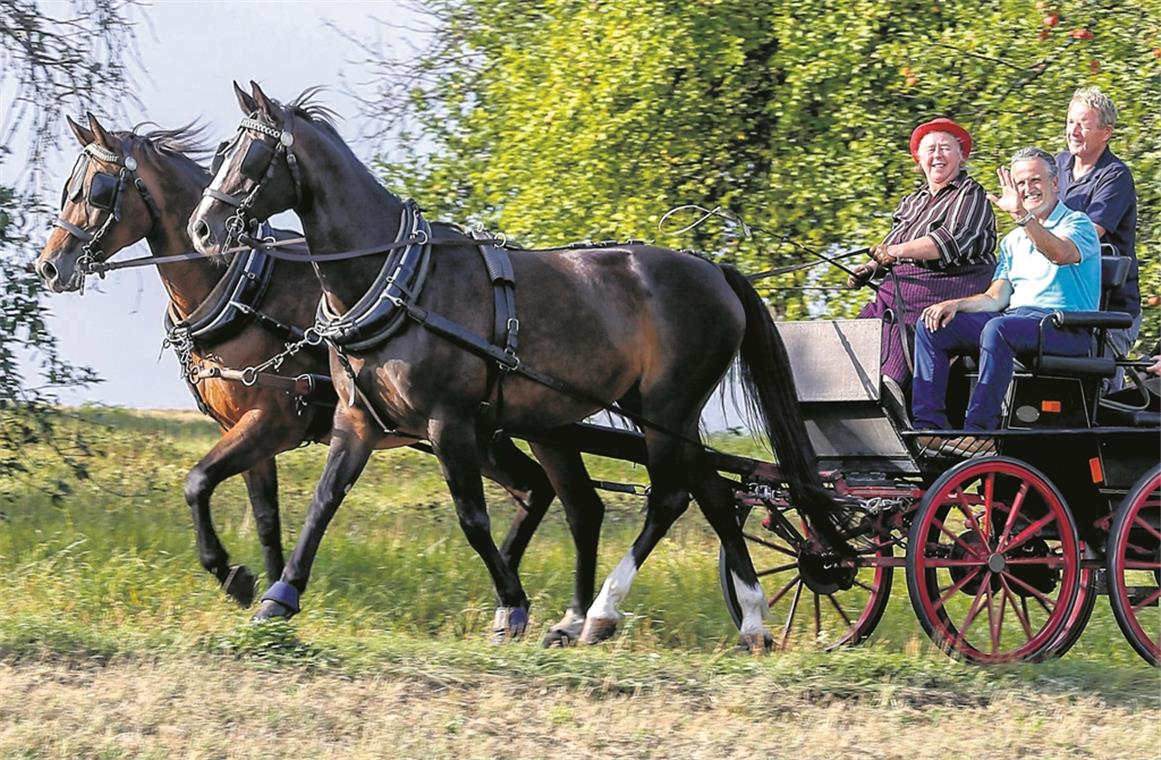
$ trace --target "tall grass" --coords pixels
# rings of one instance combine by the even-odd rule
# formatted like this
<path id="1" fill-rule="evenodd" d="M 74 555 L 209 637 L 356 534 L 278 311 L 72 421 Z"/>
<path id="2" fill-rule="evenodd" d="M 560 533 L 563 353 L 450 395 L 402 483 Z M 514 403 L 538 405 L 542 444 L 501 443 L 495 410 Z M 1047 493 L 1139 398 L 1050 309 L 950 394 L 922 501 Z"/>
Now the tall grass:
<path id="1" fill-rule="evenodd" d="M 74 423 L 100 439 L 88 480 L 75 483 L 75 494 L 59 504 L 37 488 L 37 479 L 61 476 L 51 458 L 31 451 L 34 477 L 12 485 L 0 527 L 0 564 L 5 576 L 0 620 L 0 651 L 103 654 L 170 647 L 219 651 L 281 650 L 277 630 L 268 636 L 245 625 L 250 612 L 234 607 L 197 563 L 190 517 L 181 494 L 186 471 L 217 440 L 213 426 L 199 419 L 143 415 L 116 410 L 85 409 Z M 376 455 L 342 506 L 324 539 L 301 615 L 293 621 L 294 641 L 342 642 L 347 660 L 387 638 L 479 642 L 490 625 L 494 598 L 485 568 L 463 537 L 434 459 L 420 452 L 402 450 Z M 736 637 L 718 587 L 716 539 L 694 506 L 681 518 L 644 567 L 623 609 L 628 614 L 609 650 L 649 653 L 672 651 L 714 657 L 731 650 Z M 571 597 L 574 553 L 561 509 L 554 504 L 520 567 L 532 603 L 533 640 L 558 618 Z M 1085 636 L 1064 662 L 1042 666 L 1046 673 L 1067 673 L 1088 667 L 1123 669 L 1130 680 L 1148 673 L 1125 643 L 1102 599 Z M 944 661 L 941 654 L 931 652 L 910 609 L 900 571 L 889 610 L 863 655 L 895 664 L 899 658 Z M 259 571 L 263 564 L 243 484 L 236 478 L 223 484 L 214 496 L 213 520 L 233 560 Z M 284 538 L 288 548 L 297 534 L 326 451 L 316 446 L 288 453 L 279 459 Z M 600 576 L 613 568 L 641 527 L 643 499 L 607 493 L 608 512 L 600 552 Z M 594 478 L 643 483 L 644 470 L 618 461 L 592 460 Z M 503 491 L 489 483 L 487 489 L 495 536 L 500 540 L 514 510 Z M 816 655 L 827 668 L 844 656 Z"/>

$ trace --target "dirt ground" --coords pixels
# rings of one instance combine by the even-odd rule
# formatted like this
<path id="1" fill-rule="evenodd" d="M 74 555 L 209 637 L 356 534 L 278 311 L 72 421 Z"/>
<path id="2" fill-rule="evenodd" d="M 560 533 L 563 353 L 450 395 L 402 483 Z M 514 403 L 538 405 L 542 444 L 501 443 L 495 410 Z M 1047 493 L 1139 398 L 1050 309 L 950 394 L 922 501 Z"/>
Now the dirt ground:
<path id="1" fill-rule="evenodd" d="M 492 679 L 470 688 L 444 686 L 418 669 L 414 677 L 354 677 L 268 670 L 210 658 L 103 665 L 27 663 L 0 665 L 0 757 L 144 757 L 235 758 L 288 756 L 373 758 L 385 756 L 443 758 L 542 757 L 551 753 L 573 757 L 788 758 L 932 758 L 1037 757 L 1148 758 L 1161 756 L 1161 708 L 1132 711 L 1087 698 L 1050 696 L 958 704 L 945 696 L 926 702 L 921 695 L 882 696 L 877 702 L 832 700 L 815 704 L 804 694 L 750 693 L 738 687 L 713 696 L 684 694 L 679 683 L 661 692 L 637 695 L 599 696 L 545 684 Z"/>

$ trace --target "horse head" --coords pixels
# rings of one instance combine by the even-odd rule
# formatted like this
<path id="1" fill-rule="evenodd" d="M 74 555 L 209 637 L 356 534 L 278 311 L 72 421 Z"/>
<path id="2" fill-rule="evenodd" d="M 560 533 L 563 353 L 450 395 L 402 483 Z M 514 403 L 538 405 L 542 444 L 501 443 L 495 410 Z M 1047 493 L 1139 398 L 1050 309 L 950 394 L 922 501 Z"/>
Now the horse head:
<path id="1" fill-rule="evenodd" d="M 139 141 L 131 133 L 112 133 L 106 130 L 93 115 L 88 114 L 88 129 L 67 117 L 68 124 L 83 148 L 62 191 L 60 211 L 53 230 L 34 265 L 45 286 L 56 292 L 74 291 L 80 288 L 88 265 L 105 260 L 123 248 L 145 237 L 158 223 L 158 211 L 135 183 L 146 181 L 150 171 L 137 172 L 145 166 L 138 154 Z"/>
<path id="2" fill-rule="evenodd" d="M 294 208 L 301 196 L 301 179 L 296 152 L 314 136 L 308 127 L 310 120 L 301 118 L 293 106 L 287 107 L 267 97 L 256 83 L 251 82 L 253 95 L 248 94 L 235 82 L 233 86 L 239 107 L 244 115 L 235 137 L 220 148 L 212 181 L 190 218 L 187 229 L 195 247 L 205 255 L 220 256 L 245 233 L 253 232 L 260 222 L 281 211 Z"/>

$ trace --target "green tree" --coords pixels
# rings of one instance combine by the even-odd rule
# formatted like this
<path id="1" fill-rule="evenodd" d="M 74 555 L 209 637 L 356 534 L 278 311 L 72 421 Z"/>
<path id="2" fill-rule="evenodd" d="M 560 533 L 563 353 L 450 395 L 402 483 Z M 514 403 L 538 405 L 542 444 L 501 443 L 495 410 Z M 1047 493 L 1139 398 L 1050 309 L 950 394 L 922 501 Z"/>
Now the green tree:
<path id="1" fill-rule="evenodd" d="M 994 171 L 1018 148 L 1033 143 L 1054 151 L 1063 149 L 1063 122 L 1069 96 L 1076 87 L 1095 83 L 1109 92 L 1122 111 L 1113 147 L 1134 168 L 1140 196 L 1139 258 L 1145 263 L 1143 291 L 1161 293 L 1158 265 L 1161 152 L 1161 0 L 1127 3 L 998 1 L 872 0 L 755 3 L 744 0 L 590 0 L 429 0 L 422 5 L 432 23 L 417 59 L 392 60 L 367 44 L 369 65 L 381 90 L 366 100 L 368 112 L 382 120 L 401 149 L 380 161 L 385 178 L 442 217 L 483 221 L 532 245 L 582 238 L 653 237 L 664 244 L 715 251 L 753 271 L 804 260 L 805 251 L 876 243 L 887 230 L 896 200 L 918 182 L 906 144 L 914 125 L 940 114 L 967 124 L 978 140 L 971 171 L 987 186 L 996 188 Z M 707 225 L 680 236 L 658 236 L 657 223 L 665 210 L 685 202 L 728 209 L 768 232 L 751 240 L 730 239 L 729 230 Z M 837 284 L 846 275 L 835 270 L 790 276 L 766 283 L 777 306 L 793 317 L 804 309 L 802 292 L 772 291 L 782 285 Z M 866 295 L 841 293 L 825 302 L 832 314 L 849 313 Z"/>
<path id="2" fill-rule="evenodd" d="M 97 378 L 90 370 L 72 366 L 60 356 L 54 337 L 47 331 L 39 281 L 29 268 L 43 235 L 50 210 L 41 201 L 45 159 L 58 145 L 65 109 L 117 112 L 133 96 L 128 64 L 134 45 L 133 23 L 134 3 L 114 0 L 75 0 L 48 4 L 54 14 L 27 0 L 0 1 L 0 91 L 5 92 L 3 131 L 0 140 L 0 253 L 6 263 L 0 270 L 0 480 L 26 471 L 22 450 L 28 443 L 50 442 L 76 475 L 84 475 L 84 465 L 77 456 L 87 448 L 83 440 L 61 441 L 52 436 L 58 412 L 53 405 L 53 388 L 94 382 Z M 69 488 L 64 483 L 44 484 L 57 497 Z"/>

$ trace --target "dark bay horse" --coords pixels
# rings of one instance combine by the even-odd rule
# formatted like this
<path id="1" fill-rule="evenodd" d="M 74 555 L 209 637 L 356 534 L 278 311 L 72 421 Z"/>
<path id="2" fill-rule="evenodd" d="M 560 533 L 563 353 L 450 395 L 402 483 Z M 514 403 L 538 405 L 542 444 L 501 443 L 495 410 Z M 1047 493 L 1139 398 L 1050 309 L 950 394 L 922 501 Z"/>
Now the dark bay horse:
<path id="1" fill-rule="evenodd" d="M 700 410 L 735 357 L 740 355 L 750 399 L 759 409 L 796 501 L 829 545 L 846 548 L 832 518 L 833 501 L 822 484 L 797 401 L 787 354 L 762 300 L 739 272 L 693 255 L 642 245 L 580 250 L 510 251 L 519 315 L 519 350 L 504 381 L 500 427 L 524 431 L 554 429 L 576 422 L 613 401 L 651 421 L 644 428 L 650 484 L 645 528 L 604 584 L 585 621 L 580 640 L 589 644 L 610 636 L 620 616 L 617 608 L 645 559 L 693 497 L 722 541 L 743 613 L 742 636 L 755 649 L 770 642 L 762 621 L 767 606 L 736 519 L 731 484 L 714 471 L 705 450 L 697 441 Z M 479 474 L 484 455 L 476 411 L 489 395 L 489 359 L 434 331 L 435 322 L 452 323 L 483 337 L 494 334 L 493 283 L 470 239 L 443 242 L 432 250 L 422 291 L 397 300 L 408 322 L 385 343 L 340 352 L 332 345 L 332 372 L 341 391 L 328 458 L 300 536 L 275 594 L 268 595 L 268 615 L 284 614 L 283 603 L 297 604 L 325 529 L 384 431 L 380 423 L 432 441 L 467 538 L 486 564 L 502 604 L 518 618 L 529 604 L 517 573 L 492 542 Z M 216 256 L 249 223 L 292 208 L 302 220 L 309 250 L 317 263 L 329 313 L 342 315 L 360 303 L 382 272 L 391 242 L 405 239 L 418 246 L 432 235 L 416 209 L 384 188 L 346 146 L 320 107 L 309 105 L 310 90 L 286 106 L 271 100 L 252 82 L 252 94 L 234 88 L 245 119 L 188 226 L 197 249 Z M 530 379 L 516 368 L 533 369 L 567 386 L 567 392 Z M 344 259 L 338 254 L 376 247 L 385 253 Z M 346 403 L 353 383 L 363 400 Z"/>
<path id="2" fill-rule="evenodd" d="M 179 261 L 192 247 L 185 223 L 212 177 L 186 153 L 197 148 L 197 132 L 189 127 L 141 134 L 108 131 L 90 114 L 88 128 L 69 120 L 69 125 L 84 150 L 66 186 L 58 226 L 47 241 L 35 266 L 45 285 L 56 292 L 78 290 L 85 275 L 81 256 L 99 263 L 141 239 L 147 240 L 153 258 L 175 260 L 157 268 L 170 300 L 170 315 L 179 323 L 200 308 L 223 277 L 223 267 L 202 256 Z M 245 567 L 232 567 L 211 521 L 210 498 L 218 484 L 239 472 L 246 481 L 270 583 L 279 580 L 285 567 L 280 532 L 275 456 L 309 441 L 327 442 L 331 434 L 332 409 L 324 406 L 301 406 L 284 389 L 209 377 L 192 386 L 203 408 L 219 423 L 223 437 L 189 473 L 184 494 L 193 514 L 200 560 L 238 603 L 251 604 L 256 579 Z M 245 320 L 232 334 L 193 346 L 190 361 L 202 367 L 246 368 L 281 352 L 288 336 L 272 325 L 310 326 L 321 289 L 309 265 L 279 261 L 258 309 L 264 317 Z M 491 447 L 487 474 L 511 492 L 519 504 L 518 515 L 503 544 L 503 554 L 517 564 L 555 492 L 545 472 L 504 438 Z M 578 571 L 572 617 L 582 616 L 594 594 L 595 554 L 603 507 L 583 470 L 566 463 L 552 474 L 570 514 L 579 511 L 585 519 L 577 521 Z M 304 351 L 286 359 L 279 371 L 292 378 L 302 373 L 327 373 L 326 350 Z M 379 449 L 414 444 L 414 437 L 384 436 L 375 441 Z M 566 625 L 550 634 L 547 643 L 579 633 L 579 621 L 571 632 Z M 281 240 L 291 233 L 275 232 Z M 125 182 L 115 182 L 124 171 Z"/>

